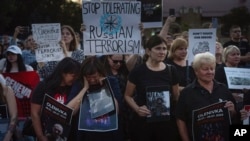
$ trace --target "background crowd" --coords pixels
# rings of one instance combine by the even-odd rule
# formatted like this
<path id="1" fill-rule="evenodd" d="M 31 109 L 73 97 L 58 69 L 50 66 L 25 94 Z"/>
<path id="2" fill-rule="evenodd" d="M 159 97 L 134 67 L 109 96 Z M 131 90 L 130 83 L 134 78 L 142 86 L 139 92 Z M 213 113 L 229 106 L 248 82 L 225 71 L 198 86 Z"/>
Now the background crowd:
<path id="1" fill-rule="evenodd" d="M 241 27 L 235 25 L 230 28 L 230 41 L 221 44 L 219 38 L 216 42 L 216 53 L 212 54 L 207 52 L 196 55 L 190 67 L 187 62 L 188 38 L 187 31 L 174 35 L 168 32 L 171 23 L 175 21 L 175 17 L 169 16 L 166 20 L 160 32 L 153 36 L 149 37 L 143 37 L 144 42 L 143 47 L 145 54 L 134 55 L 120 54 L 114 54 L 99 56 L 88 56 L 84 55 L 84 49 L 81 44 L 78 33 L 69 25 L 62 25 L 61 30 L 62 38 L 60 42 L 65 58 L 60 61 L 40 62 L 36 62 L 35 52 L 37 45 L 30 33 L 23 42 L 18 39 L 18 35 L 25 33 L 25 27 L 17 26 L 12 38 L 8 36 L 4 36 L 0 48 L 0 67 L 1 73 L 34 72 L 39 76 L 39 82 L 36 86 L 30 98 L 30 112 L 24 117 L 18 114 L 20 108 L 16 104 L 16 99 L 12 89 L 5 83 L 5 78 L 1 76 L 0 95 L 0 105 L 7 104 L 10 120 L 7 133 L 1 136 L 0 140 L 8 141 L 13 140 L 17 141 L 30 140 L 46 141 L 50 140 L 43 131 L 40 115 L 41 105 L 45 92 L 62 103 L 74 109 L 74 113 L 70 135 L 67 140 L 72 141 L 78 140 L 95 141 L 105 140 L 110 141 L 154 141 L 179 140 L 188 141 L 192 140 L 191 126 L 192 120 L 192 111 L 212 104 L 222 100 L 227 101 L 225 107 L 230 113 L 232 120 L 232 124 L 242 124 L 242 120 L 249 117 L 249 113 L 243 109 L 244 105 L 250 105 L 250 91 L 247 89 L 237 90 L 229 89 L 224 69 L 224 67 L 246 68 L 250 68 L 250 48 L 248 40 L 242 38 L 241 31 Z M 101 86 L 103 78 L 108 78 L 114 93 L 116 109 L 118 116 L 118 129 L 114 131 L 103 132 L 85 131 L 80 131 L 77 127 L 79 120 L 79 109 L 82 99 L 87 97 L 88 91 Z M 171 96 L 170 100 L 171 106 L 171 115 L 170 120 L 166 121 L 148 123 L 145 118 L 152 113 L 146 105 L 146 88 L 155 86 L 168 85 Z M 34 136 L 22 134 L 22 130 L 25 119 L 31 117 L 35 132 Z M 52 140 L 61 141 L 60 134 Z M 33 77 L 27 75 L 24 77 Z"/>

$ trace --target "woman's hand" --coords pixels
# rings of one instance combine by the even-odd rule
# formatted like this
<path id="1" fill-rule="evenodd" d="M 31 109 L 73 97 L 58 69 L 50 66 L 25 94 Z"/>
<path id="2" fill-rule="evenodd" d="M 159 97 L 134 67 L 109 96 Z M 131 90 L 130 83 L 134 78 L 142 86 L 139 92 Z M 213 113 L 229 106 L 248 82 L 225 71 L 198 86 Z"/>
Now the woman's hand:
<path id="1" fill-rule="evenodd" d="M 166 22 L 171 23 L 175 22 L 176 18 L 176 17 L 172 15 L 170 16 L 166 19 Z"/>
<path id="2" fill-rule="evenodd" d="M 151 114 L 150 110 L 144 105 L 143 106 L 139 106 L 136 110 L 136 112 L 139 116 L 144 117 Z"/>
<path id="3" fill-rule="evenodd" d="M 64 52 L 65 57 L 68 57 L 68 54 L 66 53 L 68 53 L 66 45 L 64 41 L 62 40 L 58 42 L 60 43 L 59 44 L 62 49 L 63 49 L 63 54 Z"/>
<path id="4" fill-rule="evenodd" d="M 82 32 L 86 31 L 86 25 L 85 24 L 81 24 L 80 28 L 80 32 Z"/>
<path id="5" fill-rule="evenodd" d="M 13 134 L 13 132 L 12 134 L 9 130 L 5 135 L 4 139 L 2 140 L 5 141 L 11 141 Z"/>
<path id="6" fill-rule="evenodd" d="M 250 112 L 249 112 L 244 109 L 242 109 L 241 111 L 240 109 L 241 119 L 242 120 L 244 120 L 250 116 Z"/>
<path id="7" fill-rule="evenodd" d="M 228 109 L 231 114 L 232 114 L 236 113 L 235 108 L 235 106 L 233 102 L 229 101 L 226 102 L 224 107 Z"/>
<path id="8" fill-rule="evenodd" d="M 107 77 L 101 77 L 99 80 L 100 85 L 103 85 L 103 80 Z"/>
<path id="9" fill-rule="evenodd" d="M 17 26 L 15 29 L 14 35 L 18 35 L 22 33 L 23 27 L 21 26 Z"/>
<path id="10" fill-rule="evenodd" d="M 85 76 L 83 77 L 84 81 L 84 87 L 87 91 L 89 88 L 89 84 Z"/>

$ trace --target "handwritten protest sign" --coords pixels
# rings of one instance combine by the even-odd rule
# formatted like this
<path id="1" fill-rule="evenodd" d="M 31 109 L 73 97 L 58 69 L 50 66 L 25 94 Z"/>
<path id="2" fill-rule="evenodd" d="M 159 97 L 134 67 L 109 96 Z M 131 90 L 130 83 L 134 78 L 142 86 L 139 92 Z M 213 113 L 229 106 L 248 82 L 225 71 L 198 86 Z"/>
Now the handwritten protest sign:
<path id="1" fill-rule="evenodd" d="M 82 11 L 84 24 L 86 27 L 86 31 L 84 31 L 83 37 L 84 41 L 83 42 L 84 50 L 86 55 L 95 55 L 116 54 L 139 54 L 141 46 L 141 32 L 139 28 L 141 9 L 141 3 L 136 1 L 102 1 L 104 2 L 96 1 L 84 1 L 82 5 Z"/>
<path id="2" fill-rule="evenodd" d="M 59 42 L 61 39 L 61 33 L 60 24 L 58 23 L 52 23 L 50 24 L 32 24 L 33 37 L 35 41 L 38 45 L 37 49 L 35 51 L 37 63 L 38 62 L 57 61 L 61 60 L 64 56 L 62 49 L 59 44 Z"/>
<path id="3" fill-rule="evenodd" d="M 246 89 L 250 89 L 250 69 L 246 68 L 236 68 L 228 67 L 224 67 L 225 72 L 226 76 L 229 89 L 241 89 L 239 90 Z"/>
<path id="4" fill-rule="evenodd" d="M 208 29 L 191 29 L 187 32 L 189 32 L 189 37 L 188 57 L 188 64 L 190 65 L 193 61 L 194 56 L 199 53 L 209 52 L 213 54 L 215 54 L 216 42 L 216 29 L 212 28 Z"/>
<path id="5" fill-rule="evenodd" d="M 141 1 L 142 9 L 141 18 L 142 23 L 143 21 L 144 28 L 151 28 L 162 27 L 162 0 L 139 0 L 137 1 Z"/>

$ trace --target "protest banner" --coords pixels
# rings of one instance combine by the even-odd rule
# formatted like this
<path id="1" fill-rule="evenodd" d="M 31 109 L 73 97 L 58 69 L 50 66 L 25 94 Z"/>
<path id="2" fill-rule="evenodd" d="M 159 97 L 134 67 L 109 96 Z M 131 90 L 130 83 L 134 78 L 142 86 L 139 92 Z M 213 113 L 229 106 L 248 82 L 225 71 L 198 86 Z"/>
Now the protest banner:
<path id="1" fill-rule="evenodd" d="M 139 23 L 141 23 L 140 17 L 141 15 L 141 3 L 136 1 L 83 1 L 82 9 L 83 22 L 87 29 L 83 33 L 83 43 L 85 55 L 96 55 L 119 54 L 139 54 L 141 47 L 141 32 L 139 28 Z"/>
<path id="2" fill-rule="evenodd" d="M 208 29 L 189 29 L 188 34 L 189 32 L 188 45 L 188 63 L 190 66 L 193 61 L 195 55 L 199 53 L 209 52 L 215 55 L 216 43 L 216 30 L 215 28 L 212 28 Z"/>
<path id="3" fill-rule="evenodd" d="M 73 109 L 72 109 L 61 103 L 57 101 L 52 97 L 47 94 L 45 94 L 42 106 L 41 115 L 41 120 L 43 124 L 44 128 L 43 127 L 45 135 L 49 138 L 51 137 L 52 139 L 53 133 L 55 128 L 60 131 L 60 136 L 61 140 L 66 141 L 69 135 L 71 126 L 71 122 L 73 114 Z"/>
<path id="4" fill-rule="evenodd" d="M 224 67 L 225 72 L 228 85 L 228 88 L 231 89 L 240 89 L 238 90 L 246 89 L 250 89 L 250 69 L 246 68 L 238 68 L 228 67 Z"/>
<path id="5" fill-rule="evenodd" d="M 139 0 L 137 1 L 141 1 L 142 12 L 141 15 L 141 21 L 143 24 L 144 28 L 155 28 L 159 27 L 161 28 L 163 23 L 162 22 L 162 14 L 163 16 L 162 8 L 162 4 L 163 6 L 162 0 Z"/>
<path id="6" fill-rule="evenodd" d="M 18 110 L 18 117 L 21 118 L 25 118 L 30 116 L 30 100 L 32 92 L 35 88 L 37 84 L 38 84 L 40 80 L 39 76 L 36 71 L 29 71 L 25 72 L 9 73 L 3 73 L 3 77 L 4 76 L 6 81 L 6 85 L 11 87 L 13 89 L 15 96 L 17 104 Z"/>
<path id="7" fill-rule="evenodd" d="M 102 82 L 106 83 L 101 87 L 95 90 L 90 91 L 83 97 L 82 102 L 80 106 L 80 112 L 78 129 L 81 130 L 87 131 L 104 132 L 108 131 L 117 130 L 118 126 L 118 123 L 117 110 L 115 106 L 114 98 L 114 94 L 113 93 L 109 82 L 107 78 Z"/>
<path id="8" fill-rule="evenodd" d="M 147 121 L 149 122 L 153 122 L 157 121 L 157 122 L 161 121 L 165 121 L 170 120 L 170 99 L 169 86 L 156 86 L 154 87 L 148 87 L 146 90 L 146 101 L 148 109 L 151 111 L 151 115 L 148 115 L 147 117 Z"/>
<path id="9" fill-rule="evenodd" d="M 96 118 L 108 113 L 114 110 L 115 110 L 115 108 L 114 95 L 109 83 L 107 79 L 105 79 L 102 81 L 106 84 L 101 88 L 93 91 L 89 91 L 88 95 L 87 96 L 90 104 L 90 108 L 91 118 Z"/>
<path id="10" fill-rule="evenodd" d="M 37 62 L 60 61 L 64 56 L 63 51 L 60 45 L 59 46 L 59 42 L 61 39 L 61 28 L 59 23 L 53 23 L 49 24 L 49 23 L 47 24 L 32 24 L 32 29 L 33 37 L 38 46 L 37 47 L 36 51 L 35 49 L 36 58 Z"/>
<path id="11" fill-rule="evenodd" d="M 192 127 L 193 141 L 210 140 L 214 140 L 215 138 L 219 138 L 224 140 L 228 140 L 229 134 L 229 127 L 231 123 L 231 118 L 228 109 L 224 107 L 224 106 L 226 102 L 225 101 L 223 102 L 219 102 L 199 109 L 193 110 L 192 117 L 193 115 Z"/>

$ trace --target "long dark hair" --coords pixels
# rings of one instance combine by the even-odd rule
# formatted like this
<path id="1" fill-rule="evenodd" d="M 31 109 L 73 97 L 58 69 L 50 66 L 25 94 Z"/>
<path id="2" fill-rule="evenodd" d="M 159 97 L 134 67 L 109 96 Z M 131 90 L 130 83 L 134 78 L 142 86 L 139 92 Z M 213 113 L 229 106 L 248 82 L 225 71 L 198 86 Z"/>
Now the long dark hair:
<path id="1" fill-rule="evenodd" d="M 25 65 L 22 57 L 21 54 L 16 54 L 17 56 L 17 60 L 18 72 L 26 71 L 26 66 Z M 8 72 L 8 74 L 11 70 L 12 66 L 11 62 L 7 59 L 6 60 L 6 72 Z"/>
<path id="2" fill-rule="evenodd" d="M 63 80 L 63 74 L 71 73 L 74 74 L 79 75 L 80 71 L 80 63 L 73 59 L 69 57 L 66 57 L 58 63 L 51 74 L 46 78 L 45 78 L 44 82 L 46 83 L 46 88 L 49 89 L 55 89 L 60 85 Z"/>

